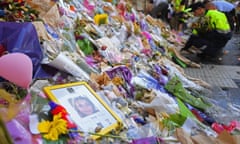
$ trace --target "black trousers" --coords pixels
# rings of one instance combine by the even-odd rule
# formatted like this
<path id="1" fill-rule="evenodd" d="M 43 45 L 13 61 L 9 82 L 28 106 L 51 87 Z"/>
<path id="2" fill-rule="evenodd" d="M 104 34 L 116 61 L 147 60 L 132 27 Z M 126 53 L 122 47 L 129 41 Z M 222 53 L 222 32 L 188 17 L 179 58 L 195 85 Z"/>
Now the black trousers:
<path id="1" fill-rule="evenodd" d="M 212 31 L 203 34 L 195 35 L 191 35 L 184 47 L 183 50 L 187 50 L 188 49 L 192 46 L 195 46 L 196 48 L 200 48 L 204 46 L 206 46 L 206 48 L 202 50 L 202 54 L 205 55 L 209 56 L 213 56 L 213 57 L 217 55 L 220 50 L 227 44 L 228 40 L 230 40 L 232 36 L 232 34 L 231 32 L 224 34 L 220 33 L 216 31 Z"/>
<path id="2" fill-rule="evenodd" d="M 236 16 L 236 27 L 235 31 L 238 32 L 240 32 L 240 13 L 237 13 Z"/>

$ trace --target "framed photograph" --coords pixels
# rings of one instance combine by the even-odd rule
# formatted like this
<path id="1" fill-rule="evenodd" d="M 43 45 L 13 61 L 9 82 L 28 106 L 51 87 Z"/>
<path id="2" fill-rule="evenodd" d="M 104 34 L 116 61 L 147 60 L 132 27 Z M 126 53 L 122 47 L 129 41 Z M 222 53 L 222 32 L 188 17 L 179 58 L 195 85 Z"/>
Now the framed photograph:
<path id="1" fill-rule="evenodd" d="M 121 127 L 122 123 L 121 119 L 118 116 L 103 100 L 100 96 L 96 94 L 94 90 L 85 82 L 84 81 L 82 82 L 77 82 L 58 85 L 56 85 L 44 87 L 44 91 L 51 100 L 63 106 L 68 112 L 71 118 L 78 126 L 81 131 L 86 132 L 93 132 L 99 134 L 98 136 L 96 135 L 91 136 L 95 139 L 99 138 L 102 135 L 104 135 L 110 132 L 110 131 L 119 129 Z M 98 131 L 95 130 L 99 128 L 102 130 Z"/>

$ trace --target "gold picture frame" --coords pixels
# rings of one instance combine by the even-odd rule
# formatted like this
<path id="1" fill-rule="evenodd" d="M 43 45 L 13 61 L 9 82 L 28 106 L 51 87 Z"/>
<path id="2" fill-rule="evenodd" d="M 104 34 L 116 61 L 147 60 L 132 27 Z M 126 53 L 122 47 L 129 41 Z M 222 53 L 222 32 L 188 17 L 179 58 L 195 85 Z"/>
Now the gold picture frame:
<path id="1" fill-rule="evenodd" d="M 92 139 L 97 139 L 107 134 L 113 130 L 117 131 L 121 128 L 122 124 L 122 120 L 118 116 L 105 102 L 100 96 L 96 94 L 94 90 L 85 82 L 81 81 L 82 82 L 75 82 L 71 83 L 48 86 L 44 87 L 43 90 L 50 99 L 55 102 L 65 107 L 71 118 L 76 124 L 82 132 L 92 134 Z M 101 131 L 98 131 L 100 127 Z"/>

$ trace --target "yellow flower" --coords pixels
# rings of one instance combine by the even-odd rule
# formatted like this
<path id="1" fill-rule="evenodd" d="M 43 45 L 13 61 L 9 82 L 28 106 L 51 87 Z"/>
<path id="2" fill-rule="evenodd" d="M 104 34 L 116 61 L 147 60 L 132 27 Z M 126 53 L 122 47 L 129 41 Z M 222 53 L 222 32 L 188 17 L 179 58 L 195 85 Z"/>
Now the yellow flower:
<path id="1" fill-rule="evenodd" d="M 94 17 L 94 21 L 96 25 L 107 24 L 108 22 L 108 15 L 106 14 L 96 14 Z"/>
<path id="2" fill-rule="evenodd" d="M 140 25 L 135 22 L 133 23 L 134 29 L 134 33 L 136 34 L 140 34 L 141 31 L 140 26 Z"/>
<path id="3" fill-rule="evenodd" d="M 38 129 L 40 133 L 48 133 L 49 130 L 51 126 L 51 123 L 48 121 L 42 121 L 42 122 L 38 124 Z"/>
<path id="4" fill-rule="evenodd" d="M 113 84 L 115 84 L 117 86 L 125 84 L 124 83 L 122 78 L 117 76 L 112 79 Z"/>
<path id="5" fill-rule="evenodd" d="M 40 124 L 39 122 L 38 129 L 40 133 L 42 133 L 44 138 L 51 140 L 58 140 L 59 135 L 64 134 L 66 134 L 68 132 L 67 125 L 67 121 L 63 119 L 61 119 L 61 113 L 60 113 L 56 115 L 54 115 L 53 120 L 54 121 L 42 121 Z"/>

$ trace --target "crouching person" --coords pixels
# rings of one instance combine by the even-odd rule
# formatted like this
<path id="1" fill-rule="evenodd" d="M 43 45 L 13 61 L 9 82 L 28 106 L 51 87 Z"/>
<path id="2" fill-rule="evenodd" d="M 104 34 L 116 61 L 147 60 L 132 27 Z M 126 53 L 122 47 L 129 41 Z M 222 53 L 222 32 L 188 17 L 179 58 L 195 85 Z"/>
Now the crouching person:
<path id="1" fill-rule="evenodd" d="M 225 15 L 225 14 L 215 9 L 211 9 L 207 10 L 204 4 L 200 2 L 197 2 L 191 6 L 194 16 L 199 17 L 198 21 L 194 24 L 192 25 L 193 29 L 193 32 L 186 43 L 184 48 L 181 50 L 187 50 L 192 47 L 198 48 L 199 51 L 200 49 L 200 54 L 198 54 L 198 56 L 203 57 L 215 57 L 218 53 L 227 43 L 230 39 L 231 39 L 232 35 L 231 29 L 226 16 Z"/>

